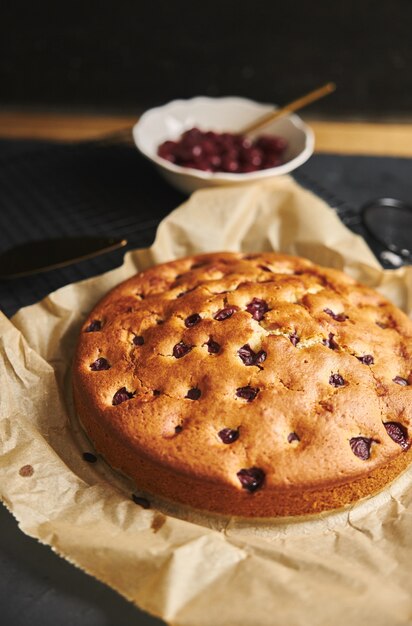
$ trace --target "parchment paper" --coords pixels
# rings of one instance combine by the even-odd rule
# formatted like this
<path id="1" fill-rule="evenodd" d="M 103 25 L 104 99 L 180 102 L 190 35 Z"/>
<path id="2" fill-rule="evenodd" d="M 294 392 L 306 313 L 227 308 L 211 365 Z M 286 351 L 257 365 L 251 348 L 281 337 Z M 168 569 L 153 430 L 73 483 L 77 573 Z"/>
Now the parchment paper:
<path id="1" fill-rule="evenodd" d="M 131 500 L 131 492 L 139 493 L 127 480 L 114 474 L 100 459 L 93 465 L 84 462 L 82 452 L 93 450 L 75 420 L 70 391 L 70 366 L 77 335 L 85 315 L 109 289 L 138 270 L 191 253 L 218 250 L 248 251 L 276 250 L 305 256 L 320 264 L 341 268 L 370 286 L 375 287 L 412 315 L 412 268 L 384 272 L 362 239 L 348 231 L 324 202 L 286 177 L 248 187 L 201 190 L 166 218 L 159 227 L 153 247 L 128 253 L 122 267 L 101 276 L 62 288 L 39 303 L 19 311 L 11 321 L 0 317 L 1 354 L 0 429 L 0 490 L 2 499 L 18 520 L 20 528 L 147 611 L 176 626 L 356 625 L 393 626 L 412 624 L 412 472 L 411 468 L 383 493 L 347 510 L 306 519 L 256 522 L 207 516 L 154 501 L 151 509 L 143 509 Z"/>

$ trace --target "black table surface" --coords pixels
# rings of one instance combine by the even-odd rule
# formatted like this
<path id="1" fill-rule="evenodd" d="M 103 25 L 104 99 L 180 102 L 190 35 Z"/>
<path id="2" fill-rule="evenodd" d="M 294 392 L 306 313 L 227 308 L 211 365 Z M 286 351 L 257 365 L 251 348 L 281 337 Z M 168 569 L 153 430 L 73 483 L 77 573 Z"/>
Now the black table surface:
<path id="1" fill-rule="evenodd" d="M 154 238 L 157 226 L 161 219 L 184 200 L 184 196 L 167 185 L 130 144 L 108 139 L 95 142 L 56 144 L 22 141 L 0 141 L 0 251 L 28 240 L 57 236 L 86 234 L 124 236 L 130 241 L 129 248 L 150 246 Z M 7 626 L 47 626 L 52 624 L 86 626 L 154 626 L 163 623 L 137 609 L 113 591 L 55 555 L 50 549 L 21 533 L 14 519 L 2 505 L 0 511 L 0 597 L 1 623 Z M 393 196 L 412 203 L 412 159 L 326 155 L 315 155 L 294 173 L 298 181 L 325 199 L 354 231 L 367 236 L 359 220 L 359 209 L 366 202 L 380 196 Z M 9 317 L 21 307 L 37 301 L 50 292 L 66 284 L 107 271 L 121 264 L 125 248 L 99 257 L 33 277 L 0 282 L 0 307 Z M 369 238 L 369 242 L 379 253 L 379 247 Z"/>

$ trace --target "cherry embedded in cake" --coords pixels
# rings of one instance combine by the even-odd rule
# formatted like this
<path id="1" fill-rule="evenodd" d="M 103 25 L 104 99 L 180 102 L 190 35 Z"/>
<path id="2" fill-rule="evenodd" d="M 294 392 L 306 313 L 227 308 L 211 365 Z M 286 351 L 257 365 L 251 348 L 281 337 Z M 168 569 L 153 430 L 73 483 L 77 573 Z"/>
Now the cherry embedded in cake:
<path id="1" fill-rule="evenodd" d="M 230 444 L 236 441 L 239 437 L 239 429 L 223 428 L 218 434 L 219 437 L 224 444 Z"/>
<path id="2" fill-rule="evenodd" d="M 134 480 L 138 492 L 150 494 L 150 501 L 160 498 L 208 512 L 245 517 L 299 516 L 333 510 L 352 504 L 383 489 L 412 462 L 411 434 L 412 430 L 412 322 L 388 300 L 339 271 L 320 267 L 302 258 L 273 253 L 249 254 L 222 252 L 187 257 L 145 270 L 116 287 L 91 311 L 80 332 L 73 369 L 74 400 L 81 423 L 97 451 L 111 466 Z"/>

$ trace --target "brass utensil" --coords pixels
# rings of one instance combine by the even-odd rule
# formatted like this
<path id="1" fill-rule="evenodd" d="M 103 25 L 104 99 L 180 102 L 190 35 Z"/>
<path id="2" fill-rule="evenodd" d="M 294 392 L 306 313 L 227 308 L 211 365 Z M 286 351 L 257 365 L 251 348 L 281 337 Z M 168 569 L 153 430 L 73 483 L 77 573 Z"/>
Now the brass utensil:
<path id="1" fill-rule="evenodd" d="M 247 126 L 243 128 L 240 132 L 245 135 L 264 127 L 269 123 L 273 121 L 298 110 L 326 96 L 335 91 L 336 87 L 335 83 L 329 82 L 323 86 L 287 104 L 279 109 L 267 113 Z"/>

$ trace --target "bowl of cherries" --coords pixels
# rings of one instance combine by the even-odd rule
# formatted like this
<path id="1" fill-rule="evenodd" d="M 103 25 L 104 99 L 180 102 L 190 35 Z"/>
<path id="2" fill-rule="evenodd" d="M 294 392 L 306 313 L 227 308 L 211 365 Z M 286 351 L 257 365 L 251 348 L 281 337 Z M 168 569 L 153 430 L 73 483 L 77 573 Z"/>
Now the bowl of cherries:
<path id="1" fill-rule="evenodd" d="M 246 134 L 242 131 L 253 122 L 276 108 L 272 105 L 258 103 L 244 98 L 234 97 L 211 98 L 207 97 L 198 97 L 187 100 L 175 100 L 163 106 L 154 108 L 144 113 L 133 129 L 134 142 L 141 153 L 154 163 L 166 180 L 185 193 L 189 193 L 201 187 L 250 183 L 291 172 L 310 157 L 314 148 L 314 136 L 312 131 L 295 113 L 275 120 L 260 130 Z"/>

